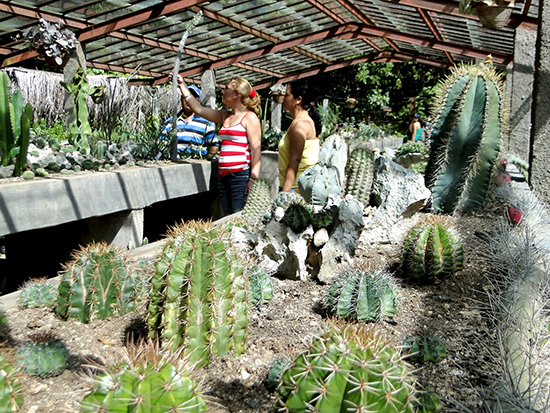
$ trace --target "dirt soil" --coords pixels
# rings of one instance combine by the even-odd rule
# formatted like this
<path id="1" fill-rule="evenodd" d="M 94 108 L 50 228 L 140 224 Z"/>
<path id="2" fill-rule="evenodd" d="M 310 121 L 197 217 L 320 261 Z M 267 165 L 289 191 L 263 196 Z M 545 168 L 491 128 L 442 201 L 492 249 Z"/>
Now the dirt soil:
<path id="1" fill-rule="evenodd" d="M 496 215 L 487 213 L 482 215 L 456 218 L 456 226 L 462 238 L 465 252 L 465 267 L 459 272 L 432 285 L 417 285 L 400 279 L 401 298 L 399 310 L 395 318 L 377 323 L 376 328 L 399 346 L 406 337 L 417 334 L 440 337 L 446 345 L 447 357 L 439 363 L 412 363 L 413 375 L 421 387 L 435 390 L 443 403 L 445 412 L 480 411 L 481 397 L 480 386 L 488 383 L 491 378 L 489 373 L 497 355 L 495 339 L 487 312 L 488 272 L 479 257 L 480 238 L 485 230 L 492 230 Z M 305 339 L 318 331 L 328 321 L 320 310 L 328 287 L 314 281 L 302 282 L 281 279 L 274 277 L 274 296 L 269 304 L 251 310 L 250 317 L 248 348 L 242 356 L 213 359 L 210 365 L 199 372 L 197 378 L 202 381 L 203 394 L 208 395 L 209 412 L 262 413 L 271 411 L 275 400 L 274 394 L 266 389 L 265 382 L 270 364 L 281 355 L 294 355 L 306 348 Z M 13 308 L 6 311 L 14 342 L 26 342 L 33 333 L 49 333 L 64 342 L 71 354 L 70 367 L 59 376 L 50 378 L 22 377 L 25 401 L 23 412 L 57 413 L 78 412 L 81 400 L 91 389 L 90 384 L 85 378 L 86 359 L 110 362 L 120 359 L 120 352 L 129 331 L 142 332 L 145 314 L 144 310 L 122 317 L 95 322 L 85 325 L 75 321 L 59 321 L 52 308 L 24 309 Z M 398 264 L 402 246 L 400 242 L 357 249 L 358 253 L 374 263 L 378 263 L 392 270 Z M 421 213 L 397 223 L 403 234 L 419 219 Z"/>

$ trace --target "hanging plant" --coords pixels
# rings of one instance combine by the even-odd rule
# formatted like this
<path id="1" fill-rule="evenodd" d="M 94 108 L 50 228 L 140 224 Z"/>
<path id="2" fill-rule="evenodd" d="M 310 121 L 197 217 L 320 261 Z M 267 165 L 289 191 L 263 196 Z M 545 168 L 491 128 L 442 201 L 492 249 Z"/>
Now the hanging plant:
<path id="1" fill-rule="evenodd" d="M 478 16 L 483 27 L 495 29 L 500 29 L 504 27 L 512 12 L 515 3 L 514 0 L 460 0 L 459 7 L 460 13 L 467 14 L 474 14 Z"/>
<path id="2" fill-rule="evenodd" d="M 54 66 L 64 66 L 67 62 L 71 54 L 76 48 L 79 43 L 73 32 L 65 28 L 65 24 L 61 19 L 56 23 L 50 23 L 41 18 L 38 27 L 30 27 L 23 35 L 31 50 L 35 50 L 50 64 Z"/>

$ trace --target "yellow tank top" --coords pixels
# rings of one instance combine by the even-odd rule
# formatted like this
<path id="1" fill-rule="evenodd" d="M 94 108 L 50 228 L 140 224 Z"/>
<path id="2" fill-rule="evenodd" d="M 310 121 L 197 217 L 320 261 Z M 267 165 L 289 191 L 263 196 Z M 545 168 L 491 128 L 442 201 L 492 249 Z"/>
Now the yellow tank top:
<path id="1" fill-rule="evenodd" d="M 297 190 L 298 188 L 297 179 L 306 169 L 316 164 L 318 160 L 320 146 L 319 139 L 313 139 L 311 140 L 306 140 L 301 160 L 298 167 L 296 178 L 292 186 L 293 189 Z M 289 161 L 289 151 L 290 143 L 286 133 L 285 134 L 278 145 L 279 184 L 281 188 L 283 186 Z"/>

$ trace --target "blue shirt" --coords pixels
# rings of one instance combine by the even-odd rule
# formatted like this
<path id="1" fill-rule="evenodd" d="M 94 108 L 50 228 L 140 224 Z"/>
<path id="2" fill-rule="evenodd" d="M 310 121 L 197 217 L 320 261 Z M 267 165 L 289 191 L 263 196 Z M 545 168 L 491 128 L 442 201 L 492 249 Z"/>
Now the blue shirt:
<path id="1" fill-rule="evenodd" d="M 191 118 L 187 123 L 182 117 L 178 117 L 177 124 L 177 138 L 178 142 L 177 146 L 179 157 L 202 157 L 207 155 L 209 146 L 219 146 L 219 142 L 215 132 L 215 128 L 214 124 L 195 114 Z M 164 122 L 161 132 L 161 138 L 168 139 L 172 126 L 172 116 Z"/>

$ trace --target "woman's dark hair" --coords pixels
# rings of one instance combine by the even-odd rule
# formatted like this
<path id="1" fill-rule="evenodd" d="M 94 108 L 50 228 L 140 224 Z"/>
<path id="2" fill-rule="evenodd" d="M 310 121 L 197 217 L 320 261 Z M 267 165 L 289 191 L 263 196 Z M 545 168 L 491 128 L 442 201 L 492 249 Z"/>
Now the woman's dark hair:
<path id="1" fill-rule="evenodd" d="M 296 99 L 300 97 L 302 98 L 302 105 L 304 109 L 308 110 L 309 115 L 312 119 L 314 121 L 316 134 L 318 137 L 322 131 L 322 127 L 321 116 L 309 91 L 309 85 L 307 81 L 301 80 L 295 80 L 289 83 L 290 87 L 290 92 Z"/>

